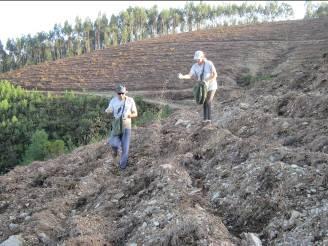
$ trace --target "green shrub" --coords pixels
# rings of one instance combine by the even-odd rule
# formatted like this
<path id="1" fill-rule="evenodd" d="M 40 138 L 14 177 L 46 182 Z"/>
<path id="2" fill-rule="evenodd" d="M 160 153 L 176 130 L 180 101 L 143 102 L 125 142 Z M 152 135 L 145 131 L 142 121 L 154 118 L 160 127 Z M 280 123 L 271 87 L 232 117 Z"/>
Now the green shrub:
<path id="1" fill-rule="evenodd" d="M 63 140 L 57 140 L 53 141 L 49 141 L 47 145 L 47 159 L 56 157 L 66 152 L 65 144 Z"/>
<path id="2" fill-rule="evenodd" d="M 248 75 L 244 75 L 237 79 L 237 83 L 239 86 L 246 87 L 250 87 L 254 86 L 257 82 L 267 80 L 269 80 L 273 78 L 273 76 L 269 75 L 262 75 L 262 74 L 254 76 L 250 74 L 246 74 Z"/>
<path id="3" fill-rule="evenodd" d="M 32 136 L 31 143 L 28 147 L 25 153 L 23 158 L 23 162 L 27 164 L 35 160 L 45 160 L 48 154 L 48 146 L 49 144 L 48 139 L 48 135 L 43 129 L 41 130 L 37 130 Z"/>

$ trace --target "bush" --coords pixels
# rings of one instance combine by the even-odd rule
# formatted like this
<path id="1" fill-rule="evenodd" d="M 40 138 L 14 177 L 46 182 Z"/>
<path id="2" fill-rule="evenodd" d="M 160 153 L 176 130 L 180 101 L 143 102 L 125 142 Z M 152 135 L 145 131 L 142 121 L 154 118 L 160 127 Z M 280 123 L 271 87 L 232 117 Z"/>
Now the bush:
<path id="1" fill-rule="evenodd" d="M 48 139 L 48 135 L 43 129 L 41 130 L 37 130 L 32 136 L 31 144 L 28 147 L 25 153 L 23 158 L 23 162 L 27 164 L 35 160 L 43 160 L 47 157 L 48 153 L 48 144 L 49 146 Z"/>
<path id="2" fill-rule="evenodd" d="M 242 87 L 250 87 L 255 86 L 257 82 L 267 80 L 269 80 L 273 78 L 271 75 L 260 75 L 254 76 L 250 74 L 246 74 L 248 75 L 244 75 L 237 79 L 237 84 Z"/>
<path id="3" fill-rule="evenodd" d="M 53 158 L 58 156 L 66 152 L 65 144 L 64 141 L 60 140 L 56 140 L 54 141 L 49 141 L 47 145 L 47 152 L 48 152 L 46 157 L 49 158 Z"/>

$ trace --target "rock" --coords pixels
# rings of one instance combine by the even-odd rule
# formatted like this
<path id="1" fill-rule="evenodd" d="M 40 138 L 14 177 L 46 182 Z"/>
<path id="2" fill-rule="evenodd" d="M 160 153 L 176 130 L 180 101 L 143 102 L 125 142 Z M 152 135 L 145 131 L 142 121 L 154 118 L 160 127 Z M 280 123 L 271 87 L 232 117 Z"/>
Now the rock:
<path id="1" fill-rule="evenodd" d="M 212 195 L 211 202 L 212 202 L 216 201 L 220 196 L 220 192 L 216 192 Z"/>
<path id="2" fill-rule="evenodd" d="M 173 166 L 170 164 L 164 164 L 159 166 L 162 168 L 165 169 L 173 169 Z"/>
<path id="3" fill-rule="evenodd" d="M 245 246 L 262 246 L 262 242 L 261 241 L 255 233 L 242 233 L 242 235 L 241 235 L 243 239 L 242 241 L 242 245 Z"/>
<path id="4" fill-rule="evenodd" d="M 11 223 L 10 222 L 9 227 L 10 230 L 14 230 L 19 227 L 18 226 L 18 225 L 13 223 Z"/>
<path id="5" fill-rule="evenodd" d="M 189 128 L 190 126 L 191 125 L 190 121 L 186 120 L 178 119 L 176 123 L 175 122 L 175 126 L 181 125 Z M 189 124 L 189 127 L 188 126 Z"/>
<path id="6" fill-rule="evenodd" d="M 283 159 L 284 155 L 282 153 L 278 152 L 273 152 L 275 153 L 271 153 L 269 157 L 269 159 L 271 162 L 275 162 L 280 161 Z"/>
<path id="7" fill-rule="evenodd" d="M 241 127 L 238 131 L 238 135 L 241 135 L 247 133 L 248 128 L 246 127 L 248 126 L 245 126 Z"/>
<path id="8" fill-rule="evenodd" d="M 23 219 L 29 215 L 28 213 L 24 212 L 19 214 L 18 218 Z"/>
<path id="9" fill-rule="evenodd" d="M 11 236 L 5 241 L 0 244 L 0 246 L 22 246 L 24 245 L 24 241 L 22 237 L 20 236 L 22 235 L 13 235 Z"/>
<path id="10" fill-rule="evenodd" d="M 45 244 L 49 244 L 50 240 L 51 241 L 49 237 L 43 232 L 39 232 L 37 235 L 40 241 L 44 243 Z"/>
<path id="11" fill-rule="evenodd" d="M 123 196 L 124 198 L 124 193 L 122 192 L 118 192 L 120 193 L 115 194 L 113 198 L 116 200 L 120 200 Z"/>
<path id="12" fill-rule="evenodd" d="M 30 217 L 29 215 L 25 217 L 24 220 L 27 221 L 31 220 L 31 215 Z"/>
<path id="13" fill-rule="evenodd" d="M 287 129 L 289 127 L 289 123 L 285 121 L 284 123 L 283 121 L 282 127 L 283 129 Z"/>
<path id="14" fill-rule="evenodd" d="M 249 104 L 245 103 L 240 103 L 240 105 L 239 105 L 241 109 L 245 110 L 249 108 Z"/>
<path id="15" fill-rule="evenodd" d="M 173 220 L 171 219 L 175 216 L 173 214 L 169 213 L 166 215 L 166 217 L 168 221 Z"/>
<path id="16" fill-rule="evenodd" d="M 159 226 L 159 222 L 158 221 L 154 221 L 153 223 L 155 227 L 158 227 Z"/>
<path id="17" fill-rule="evenodd" d="M 295 219 L 300 217 L 301 215 L 301 213 L 295 210 L 292 210 L 291 214 L 291 218 L 289 219 Z"/>
<path id="18" fill-rule="evenodd" d="M 298 141 L 297 137 L 293 136 L 288 136 L 284 141 L 283 145 L 288 146 L 292 145 Z"/>

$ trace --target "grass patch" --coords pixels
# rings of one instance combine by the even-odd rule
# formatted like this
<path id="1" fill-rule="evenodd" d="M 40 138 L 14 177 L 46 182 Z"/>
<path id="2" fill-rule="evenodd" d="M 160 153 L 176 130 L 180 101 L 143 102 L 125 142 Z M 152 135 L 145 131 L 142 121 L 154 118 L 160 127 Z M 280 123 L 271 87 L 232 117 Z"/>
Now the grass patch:
<path id="1" fill-rule="evenodd" d="M 253 87 L 255 86 L 257 82 L 261 81 L 270 80 L 274 78 L 275 77 L 271 75 L 261 74 L 255 76 L 251 74 L 246 74 L 248 75 L 244 75 L 237 79 L 237 84 L 242 87 Z"/>
<path id="2" fill-rule="evenodd" d="M 138 96 L 134 98 L 137 105 L 138 111 L 138 117 L 134 120 L 133 121 L 133 125 L 136 126 L 140 126 L 145 125 L 151 122 L 161 120 L 168 117 L 172 112 L 172 109 L 167 105 L 162 106 L 160 105 L 156 105 L 149 103 L 145 102 L 141 96 Z"/>

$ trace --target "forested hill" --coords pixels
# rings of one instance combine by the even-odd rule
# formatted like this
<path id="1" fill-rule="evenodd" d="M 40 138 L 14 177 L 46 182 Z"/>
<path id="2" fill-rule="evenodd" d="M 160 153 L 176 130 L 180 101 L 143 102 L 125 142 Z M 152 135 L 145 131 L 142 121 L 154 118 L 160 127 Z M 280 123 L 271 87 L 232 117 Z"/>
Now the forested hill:
<path id="1" fill-rule="evenodd" d="M 116 83 L 124 81 L 129 90 L 157 90 L 165 85 L 165 89 L 185 89 L 191 87 L 193 81 L 177 82 L 177 72 L 187 73 L 193 61 L 194 50 L 203 50 L 216 66 L 219 73 L 219 83 L 234 86 L 243 81 L 245 77 L 274 73 L 283 76 L 295 72 L 301 64 L 306 65 L 303 59 L 314 59 L 320 57 L 327 48 L 328 31 L 327 33 L 328 17 L 319 19 L 303 20 L 216 28 L 214 29 L 175 34 L 144 40 L 100 50 L 83 55 L 26 67 L 12 72 L 0 74 L 0 79 L 7 79 L 26 88 L 36 88 L 40 90 L 63 90 L 67 89 L 80 90 L 111 90 Z"/>

